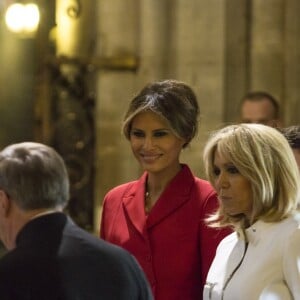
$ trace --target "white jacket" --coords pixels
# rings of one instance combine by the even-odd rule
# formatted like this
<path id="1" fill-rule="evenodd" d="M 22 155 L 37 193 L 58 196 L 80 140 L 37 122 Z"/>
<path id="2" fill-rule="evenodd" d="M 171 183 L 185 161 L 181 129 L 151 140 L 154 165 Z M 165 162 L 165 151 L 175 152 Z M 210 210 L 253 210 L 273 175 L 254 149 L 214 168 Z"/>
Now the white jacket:
<path id="1" fill-rule="evenodd" d="M 254 224 L 246 230 L 248 243 L 246 243 L 244 237 L 236 232 L 233 233 L 223 239 L 218 247 L 216 255 L 209 271 L 204 289 L 203 298 L 205 300 L 213 299 L 232 300 L 287 300 L 291 299 L 300 300 L 300 214 L 276 223 L 267 223 L 259 221 Z"/>

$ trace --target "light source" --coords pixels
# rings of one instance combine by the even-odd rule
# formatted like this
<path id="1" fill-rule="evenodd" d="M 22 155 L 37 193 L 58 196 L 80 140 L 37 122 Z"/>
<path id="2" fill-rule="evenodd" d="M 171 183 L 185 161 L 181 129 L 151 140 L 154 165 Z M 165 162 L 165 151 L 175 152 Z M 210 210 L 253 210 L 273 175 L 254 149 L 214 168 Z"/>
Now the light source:
<path id="1" fill-rule="evenodd" d="M 5 17 L 6 24 L 10 31 L 21 34 L 25 36 L 33 36 L 37 29 L 39 24 L 40 16 L 39 9 L 37 5 L 33 3 L 28 3 L 24 4 L 20 3 L 15 3 L 10 5 L 7 9 Z"/>

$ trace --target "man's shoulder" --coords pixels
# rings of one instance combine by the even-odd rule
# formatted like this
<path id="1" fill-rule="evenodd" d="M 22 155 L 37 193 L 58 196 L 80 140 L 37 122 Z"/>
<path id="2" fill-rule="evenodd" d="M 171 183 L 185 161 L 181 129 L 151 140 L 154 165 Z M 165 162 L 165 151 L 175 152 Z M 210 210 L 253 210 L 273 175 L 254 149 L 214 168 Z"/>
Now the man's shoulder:
<path id="1" fill-rule="evenodd" d="M 92 291 L 94 295 L 99 294 L 105 299 L 117 299 L 118 295 L 137 295 L 141 293 L 145 293 L 148 289 L 147 284 L 141 269 L 136 261 L 130 253 L 118 246 L 109 243 L 97 237 L 91 233 L 80 227 L 69 218 L 68 219 L 61 233 L 60 231 L 60 239 L 58 243 L 52 239 L 47 239 L 47 235 L 36 237 L 48 240 L 48 246 L 41 245 L 33 241 L 28 241 L 8 252 L 0 259 L 0 299 L 23 299 L 24 294 L 31 291 L 32 287 L 37 288 L 37 294 L 42 289 L 45 293 L 45 299 L 58 299 L 54 297 L 50 298 L 51 291 L 58 291 L 54 293 L 60 294 L 58 288 L 62 285 L 68 292 L 71 295 L 78 293 L 84 294 L 86 289 Z M 115 290 L 116 282 L 121 284 L 123 290 Z M 138 299 L 138 296 L 124 296 L 124 299 Z M 17 292 L 21 297 L 12 296 Z M 63 299 L 75 299 L 71 296 Z M 150 299 L 150 297 L 140 298 L 143 299 Z"/>
<path id="2" fill-rule="evenodd" d="M 0 277 L 1 279 L 1 274 L 5 271 L 10 270 L 11 265 L 15 263 L 16 260 L 17 262 L 18 256 L 16 252 L 17 251 L 10 251 L 1 256 L 0 261 Z"/>
<path id="3" fill-rule="evenodd" d="M 77 252 L 79 256 L 86 254 L 93 255 L 102 255 L 102 253 L 105 257 L 108 253 L 109 256 L 126 256 L 130 254 L 125 250 L 120 247 L 110 243 L 83 229 L 70 220 L 69 220 L 65 228 L 63 236 L 63 243 L 62 250 L 71 250 L 74 256 Z"/>
<path id="4" fill-rule="evenodd" d="M 2 286 L 10 283 L 19 281 L 22 277 L 26 276 L 29 272 L 30 268 L 34 268 L 35 264 L 34 260 L 34 256 L 31 255 L 29 249 L 25 250 L 16 248 L 13 250 L 9 251 L 1 257 L 0 262 L 0 281 L 1 291 L 4 287 Z M 0 295 L 0 299 L 2 299 L 1 297 Z"/>

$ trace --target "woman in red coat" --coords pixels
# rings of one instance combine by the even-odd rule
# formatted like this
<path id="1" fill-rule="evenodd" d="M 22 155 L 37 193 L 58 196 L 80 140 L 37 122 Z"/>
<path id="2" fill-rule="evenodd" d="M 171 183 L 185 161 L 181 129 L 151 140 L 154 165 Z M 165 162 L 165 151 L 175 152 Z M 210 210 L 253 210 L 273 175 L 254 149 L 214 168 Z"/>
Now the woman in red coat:
<path id="1" fill-rule="evenodd" d="M 130 142 L 133 153 L 145 172 L 138 180 L 118 186 L 108 192 L 104 200 L 101 222 L 101 238 L 124 248 L 134 255 L 145 272 L 150 283 L 156 300 L 197 300 L 202 299 L 202 290 L 210 264 L 215 254 L 215 250 L 220 240 L 227 234 L 228 230 L 219 230 L 208 228 L 205 224 L 205 218 L 216 210 L 218 203 L 215 192 L 207 181 L 195 177 L 187 165 L 180 163 L 180 155 L 183 148 L 187 147 L 196 134 L 199 113 L 199 109 L 196 97 L 191 88 L 184 83 L 174 80 L 166 80 L 149 84 L 133 99 L 125 116 L 123 127 L 123 133 Z"/>

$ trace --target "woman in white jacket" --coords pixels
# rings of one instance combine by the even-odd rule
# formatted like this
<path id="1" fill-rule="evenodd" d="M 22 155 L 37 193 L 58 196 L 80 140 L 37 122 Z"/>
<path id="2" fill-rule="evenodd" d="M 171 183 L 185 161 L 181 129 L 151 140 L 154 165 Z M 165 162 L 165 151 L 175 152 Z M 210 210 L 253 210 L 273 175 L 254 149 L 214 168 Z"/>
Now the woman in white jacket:
<path id="1" fill-rule="evenodd" d="M 300 217 L 299 210 L 300 182 L 299 173 L 293 152 L 284 136 L 274 128 L 257 124 L 240 124 L 225 127 L 211 136 L 204 150 L 204 162 L 208 178 L 218 193 L 220 208 L 208 221 L 209 225 L 216 227 L 230 226 L 234 227 L 234 232 L 222 240 L 208 274 L 202 299 L 243 300 L 279 300 L 300 299 Z"/>

